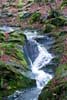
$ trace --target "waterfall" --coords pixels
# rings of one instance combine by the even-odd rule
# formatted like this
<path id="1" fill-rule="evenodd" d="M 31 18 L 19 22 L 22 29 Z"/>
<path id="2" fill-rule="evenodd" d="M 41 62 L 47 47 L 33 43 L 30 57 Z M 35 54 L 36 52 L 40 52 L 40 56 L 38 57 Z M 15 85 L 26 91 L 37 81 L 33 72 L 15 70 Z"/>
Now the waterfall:
<path id="1" fill-rule="evenodd" d="M 24 35 L 27 37 L 26 42 L 24 46 L 23 50 L 28 61 L 29 61 L 29 65 L 31 69 L 32 70 L 25 73 L 24 71 L 24 75 L 26 75 L 28 77 L 36 80 L 36 86 L 29 89 L 30 88 L 19 91 L 18 90 L 13 94 L 8 97 L 8 100 L 38 100 L 38 96 L 41 91 L 41 90 L 48 82 L 49 81 L 53 78 L 53 74 L 51 73 L 47 73 L 50 71 L 46 71 L 46 73 L 43 68 L 46 68 L 46 65 L 50 63 L 50 62 L 53 58 L 52 54 L 48 52 L 48 48 L 46 49 L 45 43 L 47 46 L 48 47 L 49 45 L 49 49 L 52 43 L 53 43 L 53 39 L 47 36 L 41 35 L 43 34 L 39 35 L 37 31 L 38 30 L 33 30 L 35 31 L 26 29 L 24 30 L 23 31 Z M 11 27 L 3 27 L 3 29 L 0 27 L 0 30 L 3 30 L 6 32 L 6 28 L 8 28 L 8 31 L 7 32 L 12 32 L 14 31 L 12 27 L 12 30 Z M 48 68 L 47 68 L 48 70 L 50 69 Z M 22 74 L 22 69 L 21 72 Z"/>
<path id="2" fill-rule="evenodd" d="M 52 59 L 53 58 L 51 54 L 47 51 L 47 49 L 39 44 L 34 38 L 38 36 L 37 33 L 38 32 L 33 31 L 35 32 L 24 31 L 25 36 L 26 34 L 27 40 L 27 52 L 30 59 L 31 68 L 32 72 L 35 77 L 36 83 L 38 89 L 42 89 L 48 82 L 51 78 L 52 79 L 53 76 L 51 74 L 44 72 L 41 68 L 46 66 Z"/>
<path id="3" fill-rule="evenodd" d="M 45 65 L 49 64 L 53 57 L 52 56 L 43 45 L 42 47 L 41 44 L 36 41 L 36 38 L 41 38 L 45 36 L 41 35 L 38 35 L 36 30 L 33 31 L 25 30 L 24 33 L 26 35 L 27 39 L 26 48 L 27 48 L 26 52 L 28 59 L 30 63 L 32 74 L 33 74 L 36 81 L 36 84 L 38 89 L 42 89 L 44 86 L 45 85 L 47 84 L 50 79 L 52 79 L 53 76 L 51 74 L 44 72 L 45 71 L 40 68 L 47 66 Z M 8 26 L 2 26 L 1 28 L 0 26 L 0 30 L 2 30 L 9 33 L 14 31 L 14 28 L 12 28 Z M 16 31 L 16 28 L 15 29 Z"/>

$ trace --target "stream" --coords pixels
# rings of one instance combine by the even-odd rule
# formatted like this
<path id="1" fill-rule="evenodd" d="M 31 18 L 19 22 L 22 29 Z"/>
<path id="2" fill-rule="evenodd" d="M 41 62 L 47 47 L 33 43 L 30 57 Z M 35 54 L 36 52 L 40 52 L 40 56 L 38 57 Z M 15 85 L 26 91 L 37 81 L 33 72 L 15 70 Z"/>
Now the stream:
<path id="1" fill-rule="evenodd" d="M 13 95 L 9 96 L 9 100 L 39 100 L 37 99 L 39 94 L 45 85 L 52 79 L 54 74 L 53 69 L 47 69 L 44 67 L 47 67 L 45 66 L 49 64 L 54 57 L 51 53 L 48 52 L 51 46 L 54 42 L 53 38 L 46 35 L 40 35 L 38 31 L 36 30 L 30 30 L 26 29 L 25 31 L 24 29 L 24 34 L 25 34 L 27 38 L 24 48 L 23 48 L 25 55 L 29 62 L 29 65 L 31 69 L 31 74 L 30 72 L 26 73 L 27 77 L 29 77 L 36 80 L 36 87 L 35 87 L 28 89 L 20 91 L 16 91 Z M 42 68 L 44 68 L 47 70 L 45 72 Z"/>
<path id="2" fill-rule="evenodd" d="M 32 88 L 19 91 L 17 91 L 12 95 L 8 96 L 8 100 L 39 100 L 37 99 L 39 94 L 45 85 L 53 78 L 54 74 L 53 68 L 48 69 L 47 67 L 46 69 L 46 65 L 50 64 L 51 62 L 52 64 L 52 58 L 53 60 L 54 56 L 51 52 L 50 54 L 50 49 L 53 43 L 54 43 L 54 39 L 45 34 L 46 35 L 42 35 L 42 33 L 40 36 L 40 31 L 34 30 L 36 29 L 32 30 L 30 29 L 27 29 L 23 30 L 24 33 L 27 38 L 26 42 L 23 49 L 26 57 L 28 59 L 30 70 L 31 68 L 31 72 L 29 72 L 25 73 L 26 76 L 36 80 L 36 87 L 34 87 Z M 10 30 L 13 31 L 12 29 L 7 30 L 10 31 Z M 5 31 L 5 28 L 4 29 Z"/>
<path id="3" fill-rule="evenodd" d="M 27 58 L 28 58 L 30 63 L 31 69 L 33 76 L 32 74 L 32 79 L 33 77 L 36 81 L 37 88 L 41 90 L 44 86 L 45 85 L 47 84 L 50 79 L 52 79 L 52 75 L 43 71 L 43 70 L 40 69 L 43 67 L 44 67 L 52 60 L 53 56 L 49 53 L 48 53 L 47 49 L 43 46 L 44 40 L 42 44 L 41 44 L 35 40 L 40 38 L 42 41 L 43 38 L 47 38 L 48 39 L 47 35 L 46 37 L 41 35 L 40 34 L 39 36 L 37 31 L 30 32 L 32 31 L 27 32 L 29 31 L 25 30 L 24 33 L 26 35 L 27 39 L 26 44 L 24 49 L 26 56 L 27 54 Z"/>

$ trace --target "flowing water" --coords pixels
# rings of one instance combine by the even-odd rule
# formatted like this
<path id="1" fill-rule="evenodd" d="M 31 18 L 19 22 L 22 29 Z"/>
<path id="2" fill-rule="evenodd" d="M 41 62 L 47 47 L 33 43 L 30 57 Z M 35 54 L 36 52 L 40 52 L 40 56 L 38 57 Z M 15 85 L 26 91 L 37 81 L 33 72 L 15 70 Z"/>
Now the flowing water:
<path id="1" fill-rule="evenodd" d="M 8 97 L 8 100 L 37 100 L 37 98 L 42 89 L 53 77 L 53 71 L 54 70 L 50 69 L 51 70 L 50 72 L 46 71 L 45 71 L 41 68 L 45 68 L 47 64 L 48 65 L 50 63 L 53 58 L 54 58 L 52 54 L 48 52 L 51 46 L 54 42 L 53 38 L 46 35 L 44 36 L 45 35 L 40 35 L 38 31 L 36 30 L 32 30 L 34 31 L 26 29 L 25 31 L 24 29 L 24 34 L 26 35 L 27 39 L 25 45 L 23 49 L 26 56 L 28 60 L 30 69 L 31 69 L 31 73 L 29 72 L 24 75 L 26 75 L 31 78 L 36 80 L 36 87 L 35 87 L 28 89 L 20 91 L 17 91 L 12 95 Z M 14 30 L 9 27 L 8 29 L 7 28 L 3 27 L 4 30 L 6 31 L 6 28 L 8 31 L 7 32 L 11 31 L 11 32 Z M 1 27 L 0 29 L 2 29 Z"/>
<path id="2" fill-rule="evenodd" d="M 38 100 L 38 96 L 42 89 L 53 77 L 53 71 L 54 70 L 50 69 L 51 71 L 48 72 L 48 71 L 49 70 L 45 71 L 41 69 L 46 67 L 46 65 L 48 65 L 50 63 L 53 58 L 53 55 L 52 54 L 48 52 L 51 46 L 54 42 L 53 38 L 51 38 L 46 35 L 47 36 L 41 35 L 40 35 L 38 31 L 34 30 L 35 31 L 29 30 L 24 30 L 24 34 L 25 34 L 27 38 L 23 51 L 24 49 L 24 52 L 29 62 L 29 65 L 31 69 L 31 74 L 30 72 L 25 74 L 27 75 L 27 76 L 31 78 L 36 80 L 36 87 L 35 87 L 28 89 L 20 91 L 16 91 L 13 95 L 9 97 L 9 100 Z"/>
<path id="3" fill-rule="evenodd" d="M 52 60 L 53 56 L 48 52 L 46 48 L 36 41 L 36 38 L 44 38 L 44 36 L 42 36 L 38 35 L 36 31 L 32 32 L 24 31 L 25 36 L 26 34 L 27 39 L 27 43 L 26 44 L 27 48 L 27 52 L 31 66 L 31 69 L 35 79 L 36 79 L 36 84 L 38 89 L 42 89 L 44 86 L 45 85 L 47 84 L 50 79 L 52 79 L 52 75 L 43 71 L 43 70 L 40 69 L 43 67 L 44 67 Z"/>

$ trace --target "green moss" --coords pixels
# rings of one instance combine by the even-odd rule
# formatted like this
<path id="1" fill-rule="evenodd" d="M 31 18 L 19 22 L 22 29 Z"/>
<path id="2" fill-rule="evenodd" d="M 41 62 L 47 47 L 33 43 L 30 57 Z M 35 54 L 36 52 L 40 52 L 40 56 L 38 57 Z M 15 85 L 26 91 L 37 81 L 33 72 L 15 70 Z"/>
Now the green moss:
<path id="1" fill-rule="evenodd" d="M 5 96 L 12 94 L 15 90 L 23 88 L 21 89 L 26 88 L 27 88 L 35 85 L 35 81 L 25 77 L 25 76 L 22 75 L 16 72 L 17 71 L 14 72 L 9 68 L 10 64 L 9 66 L 5 64 L 2 62 L 0 64 L 0 97 Z"/>
<path id="2" fill-rule="evenodd" d="M 30 22 L 31 24 L 37 21 L 39 21 L 41 14 L 38 12 L 34 12 L 36 13 L 33 13 L 30 19 Z"/>
<path id="3" fill-rule="evenodd" d="M 14 32 L 12 33 L 11 33 L 9 38 L 9 42 L 15 43 L 21 45 L 23 45 L 25 42 L 25 38 L 26 38 L 22 32 Z"/>
<path id="4" fill-rule="evenodd" d="M 61 9 L 62 9 L 67 6 L 67 0 L 63 0 L 63 2 L 61 4 Z"/>
<path id="5" fill-rule="evenodd" d="M 55 18 L 60 16 L 62 14 L 58 11 L 60 10 L 54 9 L 56 10 L 53 9 L 51 10 L 50 10 L 49 14 L 48 19 L 51 18 Z"/>
<path id="6" fill-rule="evenodd" d="M 46 24 L 46 26 L 44 30 L 45 33 L 53 32 L 51 31 L 56 28 L 54 25 L 50 24 Z"/>
<path id="7" fill-rule="evenodd" d="M 61 16 L 53 18 L 51 18 L 46 20 L 45 23 L 47 24 L 51 24 L 57 26 L 55 27 L 59 27 L 64 26 L 67 21 L 65 17 Z"/>
<path id="8" fill-rule="evenodd" d="M 26 58 L 22 49 L 22 48 L 24 45 L 26 37 L 24 36 L 22 32 L 18 31 L 17 33 L 16 31 L 9 34 L 9 35 L 3 32 L 0 32 L 0 98 L 2 98 L 2 96 L 6 96 L 12 94 L 15 90 L 23 88 L 27 88 L 32 86 L 35 85 L 35 81 L 30 79 L 26 77 L 19 73 L 23 72 L 22 73 L 27 71 L 31 69 L 28 68 L 28 64 Z M 7 35 L 7 39 L 6 37 Z"/>
<path id="9" fill-rule="evenodd" d="M 19 32 L 15 32 L 11 33 L 10 34 L 7 40 L 6 39 L 5 35 L 6 33 L 1 32 L 0 37 L 0 56 L 6 55 L 10 58 L 8 59 L 10 63 L 16 63 L 17 66 L 21 65 L 21 68 L 24 69 L 28 69 L 28 66 L 24 53 L 21 48 L 22 48 L 25 42 L 26 37 L 22 34 L 24 33 Z M 14 66 L 13 69 L 16 69 Z M 11 67 L 11 66 L 10 65 L 10 67 Z"/>
<path id="10" fill-rule="evenodd" d="M 63 77 L 65 76 L 66 78 L 67 74 L 67 64 L 63 64 L 65 65 L 61 65 L 57 68 L 56 75 L 60 75 L 58 76 Z"/>
<path id="11" fill-rule="evenodd" d="M 19 0 L 17 6 L 18 8 L 22 8 L 23 6 L 23 1 L 21 0 Z"/>
<path id="12" fill-rule="evenodd" d="M 67 32 L 65 31 L 63 31 L 59 33 L 59 36 L 62 36 L 67 35 Z"/>
<path id="13" fill-rule="evenodd" d="M 67 64 L 62 64 L 64 65 L 61 65 L 58 67 L 56 72 L 55 75 L 54 79 L 52 79 L 44 89 L 43 89 L 41 94 L 40 95 L 38 100 L 66 100 L 67 96 Z"/>

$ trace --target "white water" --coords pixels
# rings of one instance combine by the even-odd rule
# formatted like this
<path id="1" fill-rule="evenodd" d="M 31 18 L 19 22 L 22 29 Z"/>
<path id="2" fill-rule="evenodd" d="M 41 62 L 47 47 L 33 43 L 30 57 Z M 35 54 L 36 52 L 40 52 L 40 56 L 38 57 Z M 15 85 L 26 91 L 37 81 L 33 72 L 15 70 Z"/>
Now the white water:
<path id="1" fill-rule="evenodd" d="M 42 48 L 37 42 L 37 44 L 39 51 L 39 55 L 38 56 L 32 64 L 32 71 L 35 75 L 36 82 L 37 86 L 37 88 L 41 89 L 45 86 L 43 85 L 46 85 L 50 79 L 52 79 L 52 75 L 49 74 L 40 69 L 41 68 L 49 63 L 53 57 L 52 58 L 51 54 L 49 54 L 45 48 Z"/>
<path id="2" fill-rule="evenodd" d="M 33 62 L 29 56 L 30 55 L 32 54 L 29 52 L 30 54 L 27 56 L 29 60 L 31 65 L 31 68 L 34 78 L 35 76 L 37 88 L 36 87 L 29 89 L 28 89 L 24 91 L 25 90 L 21 91 L 17 91 L 12 95 L 8 97 L 8 100 L 38 100 L 38 96 L 41 91 L 41 90 L 48 82 L 48 81 L 52 79 L 53 75 L 48 73 L 44 72 L 45 71 L 40 68 L 47 66 L 46 65 L 51 61 L 53 57 L 52 56 L 47 50 L 45 47 L 38 43 L 35 39 L 36 37 L 39 38 L 37 37 L 41 38 L 39 37 L 45 37 L 41 35 L 41 36 L 37 34 L 37 33 L 36 29 L 34 32 L 27 30 L 25 30 L 24 33 L 26 35 L 27 39 L 30 44 L 28 45 L 33 44 L 30 49 L 31 49 L 30 52 L 32 49 L 33 56 L 35 54 L 36 55 L 37 53 L 37 56 L 34 57 L 34 61 Z M 8 29 L 8 32 L 14 31 L 12 29 Z M 4 31 L 7 31 L 5 29 L 4 27 Z M 33 52 L 34 50 L 34 54 Z"/>
<path id="3" fill-rule="evenodd" d="M 32 72 L 35 76 L 37 87 L 37 88 L 41 90 L 48 82 L 48 81 L 52 79 L 53 76 L 51 74 L 47 73 L 40 69 L 49 63 L 52 59 L 53 58 L 51 54 L 49 53 L 48 52 L 45 47 L 42 47 L 37 41 L 32 38 L 37 37 L 37 32 L 31 33 L 33 32 L 30 32 L 26 31 L 28 32 L 25 31 L 24 33 L 27 37 L 28 41 L 32 42 L 30 41 L 32 41 L 36 44 L 39 51 L 39 54 L 34 61 L 33 63 L 30 59 L 31 64 L 31 68 Z"/>
<path id="4" fill-rule="evenodd" d="M 3 25 L 5 26 L 0 27 L 0 31 L 1 30 L 5 32 L 8 32 L 9 33 L 14 31 L 14 29 L 8 26 Z"/>

